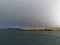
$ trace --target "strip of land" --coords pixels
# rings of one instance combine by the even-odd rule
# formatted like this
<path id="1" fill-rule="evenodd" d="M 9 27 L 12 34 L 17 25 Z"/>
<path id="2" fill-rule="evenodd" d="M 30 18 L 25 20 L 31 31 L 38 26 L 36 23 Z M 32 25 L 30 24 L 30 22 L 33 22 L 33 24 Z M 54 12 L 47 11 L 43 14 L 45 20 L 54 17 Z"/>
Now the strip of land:
<path id="1" fill-rule="evenodd" d="M 36 28 L 13 28 L 1 29 L 0 30 L 13 30 L 16 31 L 14 30 L 23 31 L 60 31 L 60 28 L 40 28 L 42 27 L 38 28 L 34 27 Z"/>
<path id="2" fill-rule="evenodd" d="M 60 31 L 60 28 L 22 28 L 22 30 L 33 31 Z"/>

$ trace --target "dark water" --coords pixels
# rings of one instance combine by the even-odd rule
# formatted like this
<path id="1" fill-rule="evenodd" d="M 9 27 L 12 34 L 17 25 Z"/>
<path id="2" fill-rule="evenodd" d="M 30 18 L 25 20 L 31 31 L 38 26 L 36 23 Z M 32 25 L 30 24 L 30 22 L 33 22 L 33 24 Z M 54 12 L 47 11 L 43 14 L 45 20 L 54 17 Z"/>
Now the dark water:
<path id="1" fill-rule="evenodd" d="M 60 31 L 0 31 L 0 45 L 60 45 Z"/>

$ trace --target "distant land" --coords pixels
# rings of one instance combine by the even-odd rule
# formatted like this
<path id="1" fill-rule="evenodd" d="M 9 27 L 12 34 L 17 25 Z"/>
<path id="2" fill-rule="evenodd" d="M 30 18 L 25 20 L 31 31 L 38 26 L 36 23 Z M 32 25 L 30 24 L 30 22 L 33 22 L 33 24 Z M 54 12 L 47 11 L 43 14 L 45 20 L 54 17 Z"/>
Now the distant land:
<path id="1" fill-rule="evenodd" d="M 30 31 L 28 30 L 33 31 L 60 31 L 60 28 L 22 28 L 22 30 L 27 30 Z"/>
<path id="2" fill-rule="evenodd" d="M 7 28 L 5 29 L 0 29 L 1 30 L 13 30 L 24 31 L 60 31 L 60 28 Z"/>

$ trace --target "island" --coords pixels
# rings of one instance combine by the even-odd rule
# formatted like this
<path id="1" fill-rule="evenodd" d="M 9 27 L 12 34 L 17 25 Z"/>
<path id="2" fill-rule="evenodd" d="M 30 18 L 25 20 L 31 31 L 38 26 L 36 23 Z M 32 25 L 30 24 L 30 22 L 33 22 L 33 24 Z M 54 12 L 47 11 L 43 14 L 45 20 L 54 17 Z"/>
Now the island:
<path id="1" fill-rule="evenodd" d="M 22 28 L 19 30 L 28 31 L 60 31 L 60 28 Z"/>
<path id="2" fill-rule="evenodd" d="M 40 28 L 42 27 L 38 28 L 39 27 L 35 28 L 37 27 L 33 28 L 12 28 L 0 29 L 1 30 L 9 30 L 13 31 L 11 30 L 18 31 L 60 31 L 60 28 Z"/>

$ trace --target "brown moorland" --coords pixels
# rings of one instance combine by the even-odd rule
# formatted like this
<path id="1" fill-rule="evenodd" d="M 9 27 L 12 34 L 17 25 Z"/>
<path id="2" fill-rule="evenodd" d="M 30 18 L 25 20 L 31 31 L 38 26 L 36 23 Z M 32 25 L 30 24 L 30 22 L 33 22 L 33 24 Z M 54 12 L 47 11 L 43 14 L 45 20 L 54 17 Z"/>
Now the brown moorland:
<path id="1" fill-rule="evenodd" d="M 60 31 L 60 28 L 22 28 L 22 30 L 33 31 Z"/>

